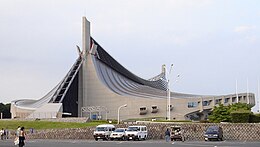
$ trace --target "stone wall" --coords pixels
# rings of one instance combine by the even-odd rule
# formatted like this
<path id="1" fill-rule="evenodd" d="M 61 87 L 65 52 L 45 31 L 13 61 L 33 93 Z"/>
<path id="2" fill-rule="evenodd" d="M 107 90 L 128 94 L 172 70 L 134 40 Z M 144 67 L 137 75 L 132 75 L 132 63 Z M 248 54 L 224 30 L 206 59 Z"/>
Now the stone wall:
<path id="1" fill-rule="evenodd" d="M 221 126 L 223 129 L 224 140 L 238 140 L 243 141 L 241 140 L 252 141 L 259 141 L 260 139 L 260 124 L 221 124 L 201 123 L 141 123 L 137 125 L 146 125 L 148 129 L 148 139 L 158 140 L 159 139 L 163 139 L 164 137 L 164 131 L 169 127 L 175 125 L 181 126 L 184 131 L 184 136 L 186 140 L 204 140 L 203 135 L 205 130 L 208 126 L 213 125 Z M 30 139 L 85 139 L 89 140 L 90 139 L 94 139 L 93 136 L 93 132 L 95 129 L 95 127 L 86 127 L 88 128 L 68 129 L 55 129 L 39 130 L 34 130 L 34 134 L 29 132 L 27 134 Z M 128 124 L 119 124 L 121 125 L 116 125 L 116 127 L 127 127 L 130 125 Z"/>
<path id="2" fill-rule="evenodd" d="M 58 122 L 73 122 L 84 123 L 88 121 L 90 119 L 87 117 L 69 117 L 67 118 L 42 118 L 37 120 L 42 121 Z M 38 119 L 36 118 L 17 118 L 14 120 L 23 121 L 34 121 Z M 6 121 L 13 120 L 11 119 L 6 119 Z"/>

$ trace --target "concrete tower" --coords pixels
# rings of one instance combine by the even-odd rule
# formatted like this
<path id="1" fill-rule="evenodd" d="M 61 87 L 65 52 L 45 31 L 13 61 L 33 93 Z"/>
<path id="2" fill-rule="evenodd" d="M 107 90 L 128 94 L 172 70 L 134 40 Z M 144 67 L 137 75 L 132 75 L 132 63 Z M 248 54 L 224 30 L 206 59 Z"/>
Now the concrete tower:
<path id="1" fill-rule="evenodd" d="M 90 49 L 90 22 L 85 18 L 87 17 L 82 17 L 82 54 L 83 62 L 79 72 L 79 89 L 78 106 L 78 114 L 80 117 L 81 108 L 87 105 L 87 69 L 87 59 L 88 53 Z"/>

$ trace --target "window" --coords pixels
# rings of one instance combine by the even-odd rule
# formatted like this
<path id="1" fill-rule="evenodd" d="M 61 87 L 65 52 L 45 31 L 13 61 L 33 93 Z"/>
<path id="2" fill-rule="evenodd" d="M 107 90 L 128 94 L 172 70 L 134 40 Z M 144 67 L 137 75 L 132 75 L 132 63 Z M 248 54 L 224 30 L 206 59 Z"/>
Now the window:
<path id="1" fill-rule="evenodd" d="M 203 101 L 202 105 L 203 103 L 203 106 L 209 106 L 210 105 L 210 101 Z"/>
<path id="2" fill-rule="evenodd" d="M 216 99 L 215 102 L 215 104 L 221 104 L 222 99 Z"/>
<path id="3" fill-rule="evenodd" d="M 157 109 L 157 106 L 152 106 L 152 109 Z"/>
<path id="4" fill-rule="evenodd" d="M 140 108 L 140 115 L 145 115 L 147 112 L 147 110 L 145 106 L 141 107 Z"/>
<path id="5" fill-rule="evenodd" d="M 241 101 L 242 97 L 243 96 L 239 96 L 238 99 L 238 101 Z"/>
<path id="6" fill-rule="evenodd" d="M 153 113 L 157 113 L 158 111 L 158 106 L 154 105 L 153 104 L 151 111 Z"/>
<path id="7" fill-rule="evenodd" d="M 188 102 L 188 108 L 191 108 L 199 106 L 198 105 L 198 103 L 196 102 Z"/>
<path id="8" fill-rule="evenodd" d="M 246 101 L 246 96 L 243 96 L 244 101 Z"/>
<path id="9" fill-rule="evenodd" d="M 224 101 L 224 103 L 229 103 L 230 98 L 225 98 Z"/>

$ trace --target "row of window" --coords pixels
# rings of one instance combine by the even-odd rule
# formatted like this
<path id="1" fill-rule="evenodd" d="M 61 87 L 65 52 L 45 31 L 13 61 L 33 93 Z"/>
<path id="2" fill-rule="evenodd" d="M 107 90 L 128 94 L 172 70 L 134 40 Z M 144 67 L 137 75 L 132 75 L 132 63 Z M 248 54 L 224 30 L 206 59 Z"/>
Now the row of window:
<path id="1" fill-rule="evenodd" d="M 148 111 L 146 107 L 147 106 L 142 106 L 144 107 L 140 107 L 140 114 L 139 112 L 140 115 L 144 115 L 148 113 Z M 158 110 L 158 106 L 154 105 L 151 107 L 151 113 L 157 113 L 159 109 Z"/>
<path id="2" fill-rule="evenodd" d="M 146 106 L 142 106 L 141 108 L 140 106 L 140 113 L 138 114 L 143 115 L 144 115 L 148 113 L 147 107 Z M 157 105 L 153 105 L 151 108 L 151 113 L 156 113 L 160 110 L 159 109 Z M 172 111 L 173 110 L 173 106 L 171 104 L 170 106 L 170 110 Z"/>
<path id="3" fill-rule="evenodd" d="M 189 107 L 187 108 L 193 108 L 198 106 L 200 102 L 188 102 L 187 106 Z M 212 102 L 212 100 L 207 100 L 209 101 L 203 101 L 202 104 L 204 106 L 210 106 Z M 238 99 L 239 103 L 241 101 L 247 101 L 247 96 L 239 96 Z M 215 99 L 215 104 L 221 104 L 222 102 L 222 98 L 218 99 Z M 231 98 L 224 98 L 224 103 L 229 103 Z M 237 97 L 232 97 L 232 103 L 236 102 L 237 101 Z M 251 97 L 250 95 L 249 98 Z"/>

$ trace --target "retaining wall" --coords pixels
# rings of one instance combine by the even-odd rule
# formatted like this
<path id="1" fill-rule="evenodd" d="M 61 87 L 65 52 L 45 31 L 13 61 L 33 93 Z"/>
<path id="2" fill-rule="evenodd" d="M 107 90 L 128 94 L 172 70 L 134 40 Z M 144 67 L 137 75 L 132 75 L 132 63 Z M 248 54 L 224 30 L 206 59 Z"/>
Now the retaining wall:
<path id="1" fill-rule="evenodd" d="M 158 140 L 159 139 L 164 139 L 164 134 L 165 130 L 171 126 L 176 125 L 181 126 L 184 131 L 184 136 L 186 140 L 204 140 L 203 135 L 205 130 L 208 126 L 213 125 L 221 126 L 223 129 L 224 140 L 238 140 L 243 141 L 241 140 L 252 141 L 260 141 L 260 124 L 223 124 L 201 123 L 140 123 L 137 125 L 146 125 L 148 130 L 148 139 Z M 90 140 L 94 139 L 93 137 L 93 133 L 95 129 L 95 127 L 86 127 L 88 128 L 66 129 L 55 129 L 39 130 L 41 131 L 36 130 L 35 129 L 33 133 L 28 132 L 27 135 L 30 139 L 85 139 Z M 131 124 L 121 124 L 119 125 L 114 125 L 117 127 L 127 127 Z"/>

